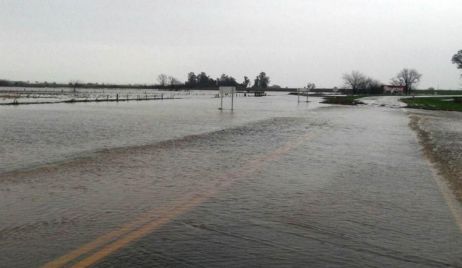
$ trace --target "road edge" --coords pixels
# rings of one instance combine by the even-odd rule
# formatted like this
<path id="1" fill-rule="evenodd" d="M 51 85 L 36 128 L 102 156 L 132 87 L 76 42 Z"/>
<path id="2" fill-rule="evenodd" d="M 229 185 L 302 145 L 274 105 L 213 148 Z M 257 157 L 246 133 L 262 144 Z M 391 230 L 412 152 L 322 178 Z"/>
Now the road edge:
<path id="1" fill-rule="evenodd" d="M 420 124 L 425 119 L 416 114 L 408 112 L 409 120 L 409 127 L 413 130 L 416 135 L 416 138 L 422 149 L 422 153 L 429 168 L 432 172 L 432 177 L 435 183 L 438 187 L 447 204 L 450 211 L 454 218 L 455 222 L 462 233 L 462 195 L 460 191 L 456 191 L 454 183 L 455 177 L 450 170 L 438 157 L 434 152 L 433 147 L 430 141 L 431 137 L 429 132 L 423 129 Z"/>

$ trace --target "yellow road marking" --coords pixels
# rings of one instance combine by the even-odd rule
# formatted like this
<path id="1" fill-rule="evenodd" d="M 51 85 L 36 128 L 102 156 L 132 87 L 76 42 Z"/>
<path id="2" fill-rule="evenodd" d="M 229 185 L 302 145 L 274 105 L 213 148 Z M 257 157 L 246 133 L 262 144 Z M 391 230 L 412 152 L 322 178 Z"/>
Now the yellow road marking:
<path id="1" fill-rule="evenodd" d="M 157 208 L 141 214 L 137 219 L 129 223 L 123 225 L 116 230 L 110 232 L 101 236 L 94 240 L 84 245 L 79 248 L 74 250 L 42 266 L 44 268 L 52 268 L 61 267 L 72 260 L 97 248 L 102 246 L 110 241 L 111 241 L 151 221 L 155 215 L 161 215 L 171 209 L 171 207 L 165 207 L 163 208 Z M 182 198 L 185 199 L 183 202 L 190 200 L 186 198 Z"/>
<path id="2" fill-rule="evenodd" d="M 181 202 L 176 202 L 174 208 L 163 208 L 159 215 L 159 209 L 144 213 L 134 221 L 124 225 L 118 229 L 101 236 L 94 240 L 72 251 L 65 255 L 42 266 L 44 268 L 54 268 L 61 267 L 76 259 L 81 256 L 99 248 L 100 250 L 78 262 L 73 267 L 88 267 L 96 263 L 129 244 L 156 230 L 180 215 L 188 211 L 212 197 L 217 192 L 230 186 L 236 180 L 231 180 L 248 173 L 253 172 L 261 168 L 265 162 L 276 160 L 284 155 L 308 139 L 314 136 L 307 134 L 297 139 L 291 141 L 269 153 L 253 160 L 249 162 L 242 168 L 240 172 L 227 174 L 220 177 L 221 182 L 216 184 L 202 195 L 189 198 L 183 198 Z M 153 219 L 153 213 L 158 214 L 158 218 Z"/>
<path id="3" fill-rule="evenodd" d="M 89 267 L 93 265 L 115 252 L 129 244 L 149 234 L 158 229 L 178 216 L 188 211 L 211 197 L 211 195 L 204 195 L 204 196 L 195 198 L 186 203 L 172 211 L 168 212 L 161 217 L 153 221 L 148 223 L 142 227 L 134 231 L 127 234 L 127 235 L 104 247 L 92 255 L 84 259 L 71 267 L 78 268 Z"/>

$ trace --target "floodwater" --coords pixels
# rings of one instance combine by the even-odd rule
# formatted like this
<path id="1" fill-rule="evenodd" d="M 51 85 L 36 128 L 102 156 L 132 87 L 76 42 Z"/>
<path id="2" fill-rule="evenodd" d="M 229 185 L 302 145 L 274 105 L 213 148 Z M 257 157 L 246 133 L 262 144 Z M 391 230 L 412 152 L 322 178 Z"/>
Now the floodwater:
<path id="1" fill-rule="evenodd" d="M 7 87 L 0 87 L 0 105 L 4 105 L 16 103 L 19 104 L 30 104 L 39 103 L 43 104 L 48 103 L 60 103 L 71 100 L 80 101 L 111 100 L 129 101 L 146 99 L 147 98 L 180 98 L 185 96 L 190 97 L 205 95 L 209 95 L 211 92 L 195 91 L 166 91 L 149 89 L 102 89 L 78 88 L 75 90 L 71 88 L 29 88 Z"/>
<path id="2" fill-rule="evenodd" d="M 403 109 L 368 106 L 351 107 L 322 105 L 315 102 L 297 104 L 295 96 L 277 93 L 272 96 L 257 98 L 236 98 L 236 111 L 217 111 L 218 100 L 207 96 L 153 102 L 37 105 L 0 108 L 1 135 L 2 139 L 0 186 L 0 267 L 90 267 L 243 267 L 256 266 L 303 267 L 312 266 L 365 267 L 462 267 L 462 224 L 436 181 L 435 172 L 424 157 L 414 132 L 409 127 L 409 117 Z"/>
<path id="3" fill-rule="evenodd" d="M 235 104 L 235 111 L 218 111 L 219 99 L 213 98 L 216 92 L 206 92 L 200 91 L 190 95 L 175 93 L 182 99 L 149 101 L 135 101 L 115 103 L 92 103 L 23 105 L 15 106 L 0 106 L 0 153 L 0 172 L 33 167 L 95 152 L 100 150 L 130 146 L 146 145 L 190 135 L 214 131 L 250 122 L 274 117 L 305 113 L 306 111 L 321 106 L 317 103 L 311 103 L 307 105 L 299 106 L 293 96 L 289 96 L 285 93 L 273 93 L 265 99 L 237 97 Z M 225 108 L 230 108 L 230 98 L 224 101 Z"/>
<path id="4" fill-rule="evenodd" d="M 421 137 L 421 142 L 425 150 L 426 154 L 437 166 L 440 171 L 447 179 L 450 183 L 450 187 L 455 193 L 458 199 L 462 202 L 462 113 L 458 112 L 442 111 L 416 110 L 409 111 L 413 126 Z"/>

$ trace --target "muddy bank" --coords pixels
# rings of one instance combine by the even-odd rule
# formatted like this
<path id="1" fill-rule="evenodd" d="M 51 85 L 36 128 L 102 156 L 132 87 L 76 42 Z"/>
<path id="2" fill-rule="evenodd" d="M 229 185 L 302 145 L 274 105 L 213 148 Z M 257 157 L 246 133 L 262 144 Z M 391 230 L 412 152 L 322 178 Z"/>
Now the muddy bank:
<path id="1" fill-rule="evenodd" d="M 462 114 L 456 112 L 434 111 L 410 111 L 410 127 L 417 132 L 418 138 L 424 149 L 425 154 L 435 166 L 443 177 L 447 179 L 458 200 L 462 202 Z"/>

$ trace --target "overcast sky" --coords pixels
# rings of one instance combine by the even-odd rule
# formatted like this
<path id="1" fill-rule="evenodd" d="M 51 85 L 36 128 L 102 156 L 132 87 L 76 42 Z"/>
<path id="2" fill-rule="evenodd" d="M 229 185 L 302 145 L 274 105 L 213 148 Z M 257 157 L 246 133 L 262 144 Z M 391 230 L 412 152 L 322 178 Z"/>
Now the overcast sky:
<path id="1" fill-rule="evenodd" d="M 241 81 L 244 74 L 253 78 L 262 70 L 270 76 L 272 84 L 293 87 L 303 86 L 308 82 L 314 82 L 319 87 L 342 86 L 341 74 L 357 70 L 386 83 L 403 67 L 414 68 L 424 75 L 420 87 L 461 88 L 460 72 L 450 61 L 452 55 L 462 48 L 462 0 L 222 0 L 128 0 L 124 1 L 80 0 L 56 1 L 38 0 L 0 0 L 0 78 L 18 80 L 67 82 L 76 79 L 87 82 L 155 83 L 157 75 L 163 72 L 185 81 L 187 73 L 205 71 L 214 78 L 225 72 Z"/>

